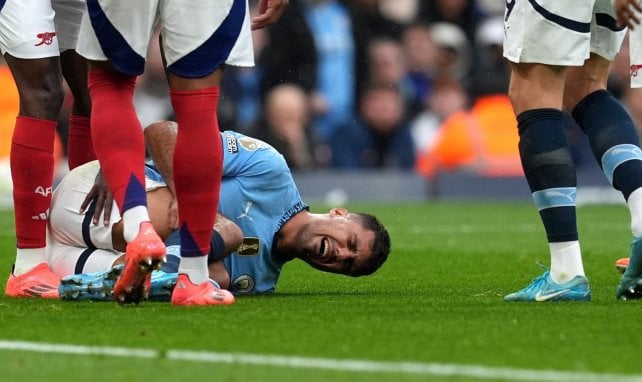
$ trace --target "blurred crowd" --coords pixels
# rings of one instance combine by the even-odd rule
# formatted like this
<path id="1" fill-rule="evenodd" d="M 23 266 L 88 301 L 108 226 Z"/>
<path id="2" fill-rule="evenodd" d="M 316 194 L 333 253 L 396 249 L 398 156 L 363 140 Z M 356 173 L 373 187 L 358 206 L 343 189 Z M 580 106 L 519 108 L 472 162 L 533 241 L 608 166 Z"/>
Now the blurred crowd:
<path id="1" fill-rule="evenodd" d="M 278 24 L 253 33 L 256 66 L 247 68 L 227 67 L 222 87 L 219 114 L 221 129 L 231 129 L 263 139 L 280 150 L 294 171 L 325 168 L 352 169 L 395 168 L 431 177 L 442 171 L 463 169 L 485 176 L 521 176 L 516 123 L 507 94 L 509 69 L 502 55 L 504 0 L 291 0 Z M 160 119 L 173 119 L 163 67 L 157 43 L 151 49 L 145 73 L 139 79 L 135 102 L 143 126 Z M 626 105 L 638 126 L 642 127 L 642 98 L 639 89 L 630 89 L 628 48 L 625 44 L 613 67 L 610 89 Z M 4 85 L 0 101 L 0 135 L 13 124 L 18 99 Z M 569 123 L 568 136 L 575 150 L 577 166 L 593 159 L 581 132 Z M 65 143 L 67 115 L 60 117 L 60 142 Z M 0 64 L 0 83 L 11 84 L 9 71 Z M 9 150 L 0 147 L 0 156 Z"/>

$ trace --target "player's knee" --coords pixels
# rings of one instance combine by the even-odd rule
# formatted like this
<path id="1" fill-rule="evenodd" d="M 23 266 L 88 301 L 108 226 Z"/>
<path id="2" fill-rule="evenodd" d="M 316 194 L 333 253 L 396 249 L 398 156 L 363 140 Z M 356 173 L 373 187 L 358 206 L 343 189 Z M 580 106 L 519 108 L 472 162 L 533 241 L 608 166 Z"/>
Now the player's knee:
<path id="1" fill-rule="evenodd" d="M 64 99 L 64 92 L 61 86 L 51 82 L 43 84 L 43 86 L 30 88 L 21 94 L 21 107 L 22 115 L 29 117 L 50 120 L 56 120 L 61 109 Z"/>

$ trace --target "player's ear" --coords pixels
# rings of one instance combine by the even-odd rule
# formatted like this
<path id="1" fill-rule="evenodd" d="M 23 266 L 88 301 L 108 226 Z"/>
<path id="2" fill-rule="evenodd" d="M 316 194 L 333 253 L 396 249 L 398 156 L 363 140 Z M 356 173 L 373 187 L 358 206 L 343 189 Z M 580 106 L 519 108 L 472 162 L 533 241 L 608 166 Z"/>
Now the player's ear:
<path id="1" fill-rule="evenodd" d="M 337 216 L 346 216 L 348 213 L 347 209 L 343 208 L 334 208 L 330 210 L 330 216 L 334 217 Z"/>

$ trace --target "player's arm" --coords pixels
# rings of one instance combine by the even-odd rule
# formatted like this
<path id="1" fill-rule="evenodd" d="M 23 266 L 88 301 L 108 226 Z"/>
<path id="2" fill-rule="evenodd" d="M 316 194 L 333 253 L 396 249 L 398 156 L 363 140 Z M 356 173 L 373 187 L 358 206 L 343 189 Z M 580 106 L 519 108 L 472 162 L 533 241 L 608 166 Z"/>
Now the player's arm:
<path id="1" fill-rule="evenodd" d="M 148 151 L 155 165 L 171 191 L 173 198 L 169 210 L 170 228 L 174 229 L 178 229 L 178 208 L 175 196 L 175 185 L 173 175 L 173 159 L 176 141 L 178 125 L 172 121 L 158 121 L 147 126 L 144 131 L 145 143 Z"/>
<path id="2" fill-rule="evenodd" d="M 633 29 L 640 24 L 640 13 L 642 13 L 642 7 L 640 4 L 639 0 L 615 0 L 615 11 L 618 24 L 622 26 L 627 26 L 632 29 Z"/>

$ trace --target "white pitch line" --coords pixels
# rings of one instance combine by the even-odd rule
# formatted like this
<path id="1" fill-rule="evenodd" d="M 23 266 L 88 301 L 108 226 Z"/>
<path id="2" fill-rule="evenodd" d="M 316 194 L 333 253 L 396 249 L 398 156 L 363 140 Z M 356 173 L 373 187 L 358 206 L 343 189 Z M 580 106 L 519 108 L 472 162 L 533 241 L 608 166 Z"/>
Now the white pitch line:
<path id="1" fill-rule="evenodd" d="M 414 374 L 451 377 L 455 376 L 482 379 L 501 379 L 513 381 L 546 381 L 561 382 L 572 381 L 595 382 L 642 382 L 642 375 L 604 374 L 583 372 L 525 369 L 471 365 L 407 362 L 385 362 L 365 360 L 336 359 L 236 353 L 227 353 L 199 351 L 169 350 L 165 352 L 153 349 L 93 346 L 0 340 L 0 350 L 7 350 L 80 355 L 98 355 L 122 357 L 151 358 L 163 358 L 176 361 L 187 361 L 207 363 L 256 365 L 290 368 L 330 370 L 352 372 Z"/>

